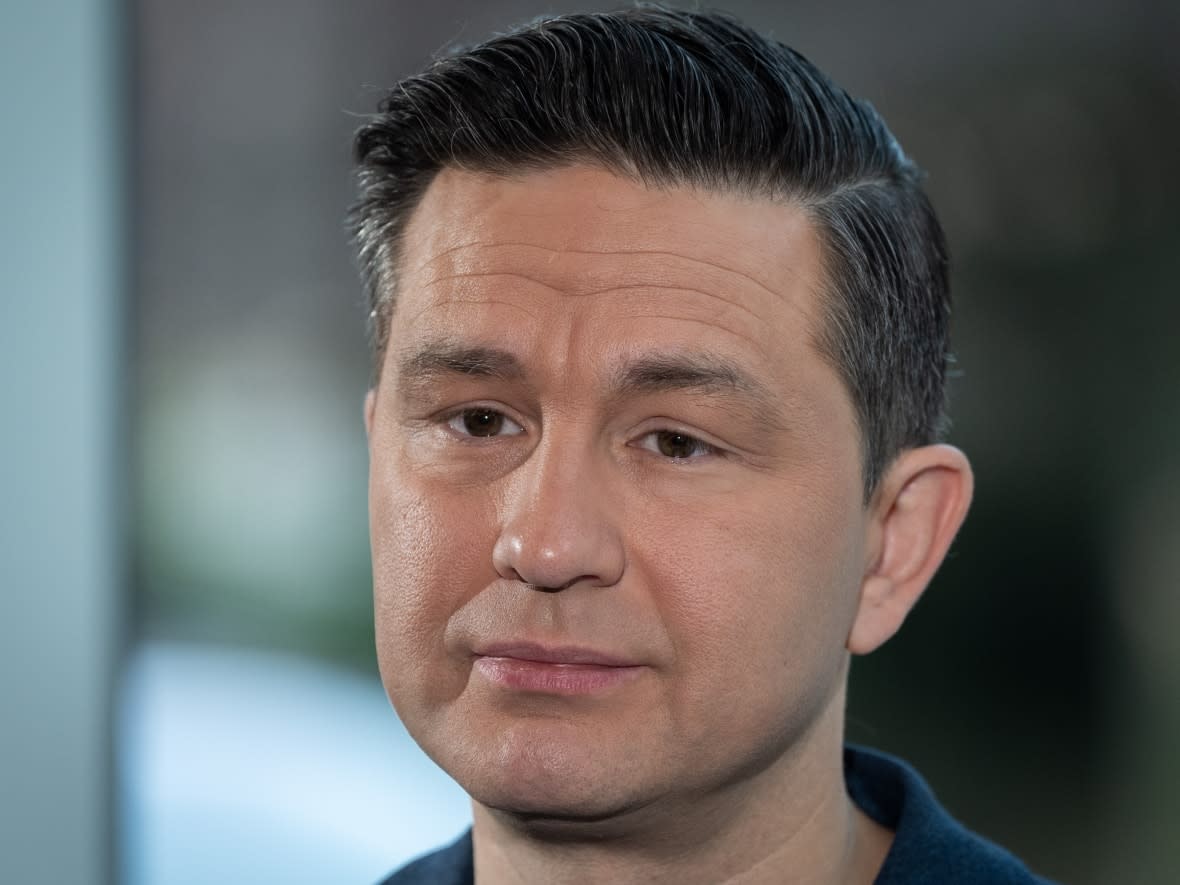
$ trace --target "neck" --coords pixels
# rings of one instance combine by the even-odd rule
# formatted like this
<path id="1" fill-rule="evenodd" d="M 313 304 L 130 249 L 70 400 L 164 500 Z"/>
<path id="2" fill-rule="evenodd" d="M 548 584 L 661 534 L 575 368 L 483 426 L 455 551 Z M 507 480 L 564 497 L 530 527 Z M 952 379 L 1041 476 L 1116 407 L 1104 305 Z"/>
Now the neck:
<path id="1" fill-rule="evenodd" d="M 769 766 L 741 783 L 703 795 L 656 801 L 602 821 L 569 823 L 525 821 L 476 803 L 474 807 L 475 872 L 477 885 L 515 885 L 519 883 L 647 883 L 759 885 L 806 882 L 810 885 L 870 885 L 886 856 L 893 835 L 860 812 L 846 795 L 842 763 L 843 691 L 813 730 Z"/>

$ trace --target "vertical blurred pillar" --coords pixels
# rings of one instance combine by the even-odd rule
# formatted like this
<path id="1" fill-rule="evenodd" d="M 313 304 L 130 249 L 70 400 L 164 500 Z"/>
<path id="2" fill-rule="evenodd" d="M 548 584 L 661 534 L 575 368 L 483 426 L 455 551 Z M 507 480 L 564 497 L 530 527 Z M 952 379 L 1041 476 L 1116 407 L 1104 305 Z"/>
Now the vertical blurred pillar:
<path id="1" fill-rule="evenodd" d="M 0 880 L 15 883 L 103 883 L 112 881 L 112 699 L 120 612 L 122 492 L 119 343 L 122 331 L 123 222 L 120 147 L 124 125 L 120 68 L 124 6 L 117 0 L 5 0 L 0 9 L 0 501 Z"/>

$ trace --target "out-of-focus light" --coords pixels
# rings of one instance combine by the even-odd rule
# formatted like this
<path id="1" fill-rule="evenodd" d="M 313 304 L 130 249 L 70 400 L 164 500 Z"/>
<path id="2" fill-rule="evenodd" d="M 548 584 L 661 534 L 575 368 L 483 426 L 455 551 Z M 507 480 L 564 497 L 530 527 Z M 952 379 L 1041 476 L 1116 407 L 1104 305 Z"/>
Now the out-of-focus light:
<path id="1" fill-rule="evenodd" d="M 120 750 L 122 803 L 122 881 L 129 885 L 192 885 L 281 882 L 287 885 L 375 881 L 405 860 L 450 840 L 470 823 L 470 808 L 462 790 L 422 754 L 397 720 L 377 680 L 289 656 L 150 642 L 136 652 L 126 673 Z"/>

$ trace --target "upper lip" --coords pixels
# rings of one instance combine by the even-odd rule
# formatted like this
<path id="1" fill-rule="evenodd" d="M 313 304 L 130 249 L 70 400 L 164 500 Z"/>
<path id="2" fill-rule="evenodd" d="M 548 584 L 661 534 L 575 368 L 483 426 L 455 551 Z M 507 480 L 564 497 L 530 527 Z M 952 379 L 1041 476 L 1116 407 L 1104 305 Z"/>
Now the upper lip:
<path id="1" fill-rule="evenodd" d="M 560 664 L 575 664 L 617 667 L 637 666 L 637 662 L 620 656 L 580 646 L 548 646 L 530 642 L 512 642 L 482 645 L 473 650 L 477 656 L 507 658 L 543 663 Z"/>

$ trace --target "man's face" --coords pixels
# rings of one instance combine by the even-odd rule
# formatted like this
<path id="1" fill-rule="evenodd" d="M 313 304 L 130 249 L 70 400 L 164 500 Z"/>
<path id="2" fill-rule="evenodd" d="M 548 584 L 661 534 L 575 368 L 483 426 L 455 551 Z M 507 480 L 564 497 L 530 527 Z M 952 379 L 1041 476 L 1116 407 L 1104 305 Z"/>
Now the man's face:
<path id="1" fill-rule="evenodd" d="M 504 178 L 446 170 L 432 183 L 407 230 L 397 303 L 378 387 L 368 403 L 371 463 L 370 500 L 378 649 L 383 682 L 404 724 L 428 753 L 483 805 L 537 814 L 593 817 L 700 797 L 780 764 L 818 732 L 838 733 L 848 637 L 866 564 L 859 444 L 852 406 L 840 379 L 814 346 L 821 309 L 819 241 L 800 209 L 779 202 L 679 189 L 655 191 L 593 167 L 571 167 Z"/>

